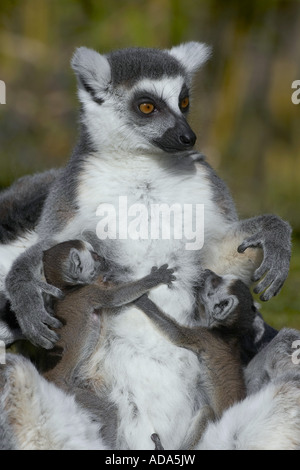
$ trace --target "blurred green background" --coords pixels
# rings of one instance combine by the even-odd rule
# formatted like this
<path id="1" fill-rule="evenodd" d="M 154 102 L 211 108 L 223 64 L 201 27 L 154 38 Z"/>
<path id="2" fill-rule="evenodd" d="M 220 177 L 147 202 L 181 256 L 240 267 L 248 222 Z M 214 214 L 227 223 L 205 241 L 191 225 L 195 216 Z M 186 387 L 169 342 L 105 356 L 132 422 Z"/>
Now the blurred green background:
<path id="1" fill-rule="evenodd" d="M 0 105 L 0 188 L 4 188 L 21 175 L 63 165 L 69 156 L 77 135 L 77 105 L 75 80 L 68 63 L 75 48 L 84 45 L 103 52 L 122 47 L 137 46 L 166 48 L 188 40 L 203 41 L 213 46 L 212 58 L 199 74 L 191 116 L 192 125 L 198 136 L 198 148 L 206 154 L 209 161 L 230 186 L 242 218 L 268 212 L 277 213 L 292 224 L 294 231 L 293 252 L 290 277 L 280 295 L 261 307 L 265 318 L 276 327 L 291 326 L 300 328 L 300 231 L 300 105 L 294 105 L 291 100 L 293 80 L 300 80 L 300 2 L 285 0 L 127 0 L 0 0 L 0 77 L 7 85 L 7 105 Z"/>

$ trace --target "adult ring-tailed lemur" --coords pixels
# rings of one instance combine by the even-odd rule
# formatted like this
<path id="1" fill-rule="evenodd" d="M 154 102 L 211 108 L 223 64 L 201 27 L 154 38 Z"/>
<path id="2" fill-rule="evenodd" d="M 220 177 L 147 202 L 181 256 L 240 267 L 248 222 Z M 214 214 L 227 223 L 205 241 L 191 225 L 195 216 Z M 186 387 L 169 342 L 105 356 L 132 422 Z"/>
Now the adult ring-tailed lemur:
<path id="1" fill-rule="evenodd" d="M 6 293 L 23 333 L 34 344 L 51 349 L 58 337 L 51 328 L 57 328 L 61 323 L 44 309 L 42 291 L 59 296 L 59 290 L 41 281 L 42 252 L 61 241 L 84 237 L 84 231 L 96 232 L 99 216 L 99 207 L 113 207 L 114 211 L 107 212 L 108 225 L 116 220 L 114 236 L 103 237 L 94 248 L 110 263 L 123 267 L 114 274 L 118 282 L 128 282 L 145 276 L 154 265 L 167 264 L 176 271 L 176 280 L 171 287 L 162 285 L 152 290 L 148 297 L 180 324 L 191 326 L 195 324 L 194 315 L 195 300 L 194 287 L 200 270 L 210 268 L 219 274 L 232 273 L 247 282 L 261 280 L 256 288 L 265 301 L 278 293 L 289 272 L 291 227 L 276 216 L 268 215 L 240 221 L 228 189 L 201 155 L 193 150 L 196 137 L 187 122 L 192 77 L 207 58 L 210 50 L 203 44 L 191 42 L 166 50 L 131 48 L 103 55 L 86 48 L 78 48 L 71 63 L 78 80 L 78 93 L 81 104 L 81 129 L 79 141 L 69 162 L 52 183 L 35 231 L 27 236 L 22 254 L 11 248 L 12 257 L 2 269 Z M 153 449 L 150 437 L 154 432 L 163 437 L 165 449 L 179 449 L 194 416 L 206 400 L 201 391 L 201 367 L 195 353 L 177 347 L 167 340 L 135 306 L 126 306 L 114 317 L 103 313 L 104 331 L 90 361 L 90 369 L 86 374 L 99 385 L 97 392 L 101 399 L 102 387 L 109 391 L 109 398 L 118 417 L 113 447 L 121 449 Z M 204 246 L 197 250 L 186 249 L 190 240 L 185 231 L 181 237 L 141 236 L 137 239 L 124 235 L 127 221 L 120 207 L 120 198 L 125 198 L 129 208 L 136 204 L 146 209 L 149 227 L 156 216 L 152 209 L 159 205 L 195 208 L 197 204 L 204 204 Z M 8 253 L 13 242 L 0 248 Z M 170 228 L 174 229 L 175 219 L 170 217 Z M 263 253 L 262 260 L 257 254 L 261 248 Z M 107 421 L 116 417 L 107 414 Z"/>

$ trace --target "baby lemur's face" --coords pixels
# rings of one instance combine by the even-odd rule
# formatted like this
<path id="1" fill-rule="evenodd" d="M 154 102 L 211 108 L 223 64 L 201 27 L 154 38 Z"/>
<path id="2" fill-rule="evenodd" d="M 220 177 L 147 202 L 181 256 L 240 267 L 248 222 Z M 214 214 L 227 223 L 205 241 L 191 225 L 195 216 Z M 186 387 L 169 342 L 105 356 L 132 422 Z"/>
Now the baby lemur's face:
<path id="1" fill-rule="evenodd" d="M 63 278 L 66 283 L 74 285 L 81 284 L 91 284 L 97 277 L 101 275 L 105 276 L 107 274 L 108 270 L 105 260 L 96 253 L 88 242 L 82 242 L 82 247 L 79 249 L 74 247 L 70 248 L 69 254 L 63 263 L 62 267 L 63 273 Z"/>
<path id="2" fill-rule="evenodd" d="M 202 323 L 210 328 L 223 326 L 230 327 L 234 325 L 244 328 L 251 327 L 255 314 L 256 310 L 250 290 L 243 282 L 231 275 L 218 276 L 218 275 L 209 270 L 205 270 L 201 279 L 201 287 L 199 290 L 199 303 L 203 306 L 201 317 Z"/>

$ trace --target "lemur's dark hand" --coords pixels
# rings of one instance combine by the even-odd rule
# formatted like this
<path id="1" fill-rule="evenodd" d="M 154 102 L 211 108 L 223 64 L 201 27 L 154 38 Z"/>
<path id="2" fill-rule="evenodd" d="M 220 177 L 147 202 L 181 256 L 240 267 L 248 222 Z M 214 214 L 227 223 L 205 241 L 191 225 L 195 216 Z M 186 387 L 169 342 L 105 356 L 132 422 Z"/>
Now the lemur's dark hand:
<path id="1" fill-rule="evenodd" d="M 291 255 L 291 229 L 289 224 L 278 218 L 270 216 L 267 223 L 265 223 L 263 229 L 254 235 L 246 238 L 238 248 L 238 253 L 243 253 L 249 247 L 253 248 L 258 247 L 262 248 L 264 257 L 261 265 L 255 272 L 252 279 L 255 283 L 261 279 L 253 291 L 258 294 L 261 293 L 260 299 L 266 301 L 277 295 L 281 289 L 288 275 Z"/>
<path id="2" fill-rule="evenodd" d="M 46 311 L 43 298 L 39 284 L 33 281 L 22 282 L 22 288 L 15 292 L 11 304 L 12 308 L 16 315 L 20 327 L 25 337 L 35 345 L 47 349 L 52 349 L 59 338 L 55 331 L 54 331 L 49 328 L 59 328 L 62 326 L 61 322 Z M 52 295 L 61 294 L 61 290 L 48 285 L 47 291 Z"/>
<path id="3" fill-rule="evenodd" d="M 176 281 L 176 276 L 174 276 L 174 269 L 170 269 L 166 263 L 159 268 L 155 266 L 151 268 L 151 276 L 153 279 L 157 279 L 160 283 L 165 284 L 166 284 L 170 287 L 172 283 L 172 281 Z"/>

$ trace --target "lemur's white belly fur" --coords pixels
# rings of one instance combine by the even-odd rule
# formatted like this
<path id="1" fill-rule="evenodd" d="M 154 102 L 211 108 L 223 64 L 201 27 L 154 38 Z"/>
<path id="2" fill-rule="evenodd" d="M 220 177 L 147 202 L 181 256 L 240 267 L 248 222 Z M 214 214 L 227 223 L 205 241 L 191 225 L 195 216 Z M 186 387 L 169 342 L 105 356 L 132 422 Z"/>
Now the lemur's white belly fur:
<path id="1" fill-rule="evenodd" d="M 153 449 L 153 443 L 149 437 L 156 431 L 161 437 L 165 449 L 175 449 L 179 447 L 188 428 L 192 417 L 201 403 L 199 392 L 200 369 L 198 360 L 192 352 L 174 346 L 156 331 L 154 327 L 141 311 L 133 307 L 127 307 L 115 318 L 107 318 L 106 340 L 95 353 L 91 365 L 91 375 L 94 379 L 101 362 L 100 372 L 112 389 L 111 398 L 118 407 L 119 422 L 117 444 L 117 448 L 144 449 Z M 185 204 L 205 203 L 205 243 L 202 251 L 190 251 L 185 249 L 185 240 L 106 240 L 107 246 L 116 248 L 117 260 L 121 265 L 130 267 L 133 271 L 132 279 L 137 279 L 149 273 L 152 267 L 168 263 L 170 267 L 177 269 L 177 279 L 172 289 L 162 285 L 151 291 L 150 296 L 165 312 L 182 323 L 189 324 L 194 301 L 192 287 L 204 253 L 208 251 L 212 241 L 221 237 L 227 229 L 225 221 L 214 203 L 205 175 L 205 169 L 199 166 L 198 171 L 191 176 L 176 174 L 170 178 L 170 173 L 157 170 L 154 165 L 137 168 L 118 167 L 113 174 L 111 165 L 96 159 L 90 162 L 82 176 L 78 195 L 79 215 L 66 229 L 60 237 L 65 239 L 74 237 L 74 223 L 79 230 L 95 230 L 98 219 L 95 214 L 99 203 L 109 203 L 118 207 L 118 196 L 128 196 L 128 205 L 139 202 L 149 207 L 150 203 Z"/>

